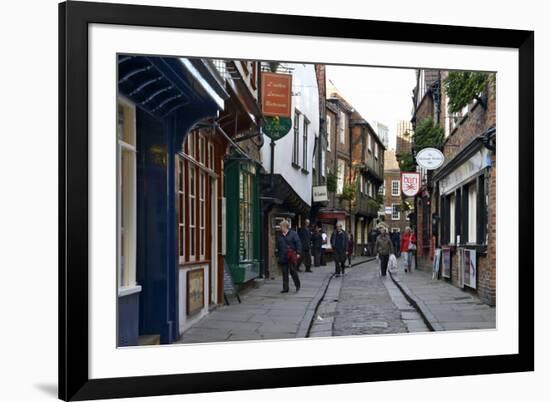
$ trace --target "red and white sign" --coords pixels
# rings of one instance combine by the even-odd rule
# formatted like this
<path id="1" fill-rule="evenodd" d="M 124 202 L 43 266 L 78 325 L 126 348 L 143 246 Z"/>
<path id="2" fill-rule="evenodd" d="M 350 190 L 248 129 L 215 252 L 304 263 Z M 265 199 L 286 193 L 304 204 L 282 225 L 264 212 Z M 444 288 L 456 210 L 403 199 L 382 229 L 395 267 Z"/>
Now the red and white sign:
<path id="1" fill-rule="evenodd" d="M 264 116 L 291 117 L 291 108 L 292 100 L 291 96 L 292 80 L 292 76 L 293 75 L 263 72 L 262 75 L 262 112 Z"/>
<path id="2" fill-rule="evenodd" d="M 420 173 L 416 172 L 401 172 L 401 188 L 404 195 L 410 197 L 415 196 L 419 192 L 420 188 Z"/>

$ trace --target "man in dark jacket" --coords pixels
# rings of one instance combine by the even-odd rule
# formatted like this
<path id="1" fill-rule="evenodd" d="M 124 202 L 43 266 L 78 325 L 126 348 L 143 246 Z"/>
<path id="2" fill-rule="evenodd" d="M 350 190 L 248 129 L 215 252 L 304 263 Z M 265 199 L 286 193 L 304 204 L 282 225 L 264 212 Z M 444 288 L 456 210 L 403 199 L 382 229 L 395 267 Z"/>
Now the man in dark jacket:
<path id="1" fill-rule="evenodd" d="M 342 228 L 342 224 L 338 222 L 336 230 L 331 237 L 331 244 L 332 246 L 335 264 L 335 273 L 337 277 L 345 274 L 345 264 L 348 245 L 348 237 L 346 233 Z"/>
<path id="2" fill-rule="evenodd" d="M 277 236 L 276 245 L 276 253 L 283 276 L 283 289 L 280 293 L 287 293 L 289 290 L 289 272 L 292 277 L 297 291 L 300 289 L 300 281 L 296 270 L 296 266 L 291 259 L 289 259 L 290 254 L 294 254 L 295 260 L 299 259 L 302 252 L 302 246 L 299 237 L 296 232 L 289 230 L 289 221 L 284 220 L 280 223 L 281 231 Z"/>
<path id="3" fill-rule="evenodd" d="M 380 234 L 377 228 L 373 227 L 371 231 L 369 232 L 368 237 L 368 249 L 370 257 L 375 255 L 374 250 L 375 243 L 378 236 Z"/>
<path id="4" fill-rule="evenodd" d="M 380 261 L 380 266 L 381 276 L 384 277 L 386 276 L 387 268 L 388 264 L 389 256 L 394 253 L 393 244 L 385 228 L 381 226 L 380 234 L 376 240 L 375 244 L 374 251 L 378 256 Z"/>
<path id="5" fill-rule="evenodd" d="M 312 250 L 314 261 L 314 266 L 318 268 L 321 264 L 321 259 L 322 241 L 322 237 L 319 226 L 316 226 L 313 233 L 311 237 Z"/>
<path id="6" fill-rule="evenodd" d="M 302 252 L 297 269 L 298 272 L 300 272 L 300 267 L 303 261 L 305 268 L 305 272 L 311 272 L 311 232 L 309 227 L 310 223 L 309 219 L 304 220 L 304 226 L 298 229 L 298 235 L 300 239 L 302 247 Z"/>

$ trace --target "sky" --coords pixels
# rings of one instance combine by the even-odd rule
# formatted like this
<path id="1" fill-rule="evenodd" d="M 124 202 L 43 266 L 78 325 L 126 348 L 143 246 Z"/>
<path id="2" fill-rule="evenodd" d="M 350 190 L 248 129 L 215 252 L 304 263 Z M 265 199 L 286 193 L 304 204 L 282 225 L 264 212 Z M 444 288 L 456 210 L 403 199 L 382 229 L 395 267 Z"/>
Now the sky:
<path id="1" fill-rule="evenodd" d="M 395 149 L 395 138 L 397 122 L 401 120 L 410 120 L 412 116 L 412 91 L 415 85 L 415 69 L 403 69 L 368 67 L 336 66 L 326 65 L 327 80 L 331 80 L 338 91 L 369 123 L 377 121 L 382 123 L 389 127 L 389 149 Z"/>

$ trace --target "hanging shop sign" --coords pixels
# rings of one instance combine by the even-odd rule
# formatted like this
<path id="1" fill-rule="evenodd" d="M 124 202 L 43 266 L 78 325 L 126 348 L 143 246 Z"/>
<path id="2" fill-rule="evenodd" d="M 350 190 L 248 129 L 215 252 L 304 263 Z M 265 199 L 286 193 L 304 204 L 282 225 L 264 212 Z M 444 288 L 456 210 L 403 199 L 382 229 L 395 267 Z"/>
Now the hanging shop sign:
<path id="1" fill-rule="evenodd" d="M 401 188 L 404 195 L 410 197 L 415 196 L 419 192 L 420 188 L 420 173 L 416 172 L 401 172 Z"/>
<path id="2" fill-rule="evenodd" d="M 292 122 L 290 118 L 282 117 L 265 117 L 262 131 L 270 138 L 275 141 L 279 140 L 289 133 L 292 125 Z"/>
<path id="3" fill-rule="evenodd" d="M 291 118 L 291 101 L 292 75 L 288 74 L 284 74 L 264 72 L 261 79 L 262 85 L 261 90 L 262 112 L 263 116 L 280 117 Z"/>
<path id="4" fill-rule="evenodd" d="M 437 169 L 443 165 L 444 161 L 444 156 L 442 152 L 435 148 L 425 148 L 418 152 L 416 157 L 416 161 L 418 165 L 425 169 L 429 170 L 433 170 Z"/>
<path id="5" fill-rule="evenodd" d="M 314 186 L 313 189 L 313 202 L 319 202 L 328 201 L 328 195 L 327 186 Z"/>

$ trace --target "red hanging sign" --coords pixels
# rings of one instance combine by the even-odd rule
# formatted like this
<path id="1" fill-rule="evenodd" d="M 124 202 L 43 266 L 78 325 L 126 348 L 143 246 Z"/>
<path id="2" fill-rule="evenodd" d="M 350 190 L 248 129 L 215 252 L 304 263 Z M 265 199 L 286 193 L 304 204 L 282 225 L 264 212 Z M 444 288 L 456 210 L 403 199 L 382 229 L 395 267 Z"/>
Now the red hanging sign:
<path id="1" fill-rule="evenodd" d="M 262 114 L 265 116 L 291 117 L 292 100 L 291 96 L 292 80 L 292 75 L 264 72 L 262 76 L 261 96 L 262 100 Z"/>
<path id="2" fill-rule="evenodd" d="M 401 188 L 404 195 L 410 197 L 415 196 L 419 192 L 420 188 L 420 173 L 416 172 L 401 172 Z"/>

